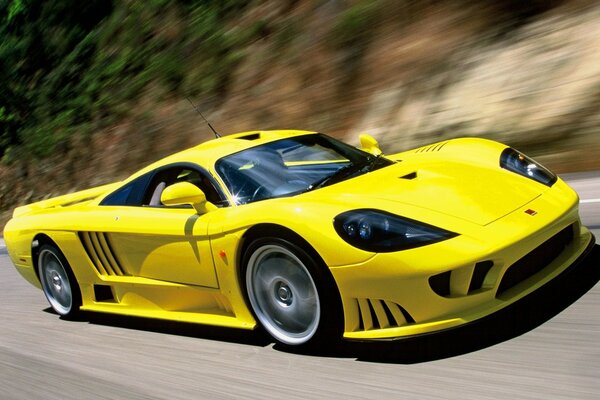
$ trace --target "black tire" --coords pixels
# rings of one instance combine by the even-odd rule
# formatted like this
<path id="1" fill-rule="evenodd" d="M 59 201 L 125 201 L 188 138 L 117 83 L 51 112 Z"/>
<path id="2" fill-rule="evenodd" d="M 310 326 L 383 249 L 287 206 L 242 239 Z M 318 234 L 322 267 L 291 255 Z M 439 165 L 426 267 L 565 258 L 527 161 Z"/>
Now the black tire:
<path id="1" fill-rule="evenodd" d="M 286 346 L 300 348 L 317 348 L 341 339 L 343 316 L 339 293 L 331 275 L 320 259 L 316 259 L 302 247 L 288 240 L 271 237 L 266 237 L 252 241 L 243 255 L 243 263 L 242 278 L 246 296 L 253 314 L 264 330 L 278 342 Z"/>
<path id="2" fill-rule="evenodd" d="M 41 284 L 44 293 L 53 310 L 62 317 L 66 319 L 75 319 L 79 314 L 82 302 L 80 289 L 71 269 L 65 257 L 57 247 L 51 244 L 43 244 L 38 251 L 38 271 Z"/>

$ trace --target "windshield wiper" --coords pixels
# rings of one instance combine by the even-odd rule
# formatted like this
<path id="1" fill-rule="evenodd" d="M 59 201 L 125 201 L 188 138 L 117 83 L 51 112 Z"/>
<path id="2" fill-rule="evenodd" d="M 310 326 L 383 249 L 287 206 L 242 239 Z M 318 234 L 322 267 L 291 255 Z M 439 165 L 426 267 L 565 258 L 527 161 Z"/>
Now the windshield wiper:
<path id="1" fill-rule="evenodd" d="M 341 181 L 342 179 L 355 173 L 370 165 L 370 162 L 364 163 L 354 163 L 350 162 L 349 164 L 342 167 L 337 170 L 332 174 L 321 179 L 313 183 L 308 187 L 306 191 L 309 191 L 320 188 L 329 184 L 335 183 Z"/>
<path id="2" fill-rule="evenodd" d="M 362 163 L 354 163 L 350 162 L 349 164 L 342 167 L 337 170 L 332 174 L 321 179 L 311 184 L 305 191 L 309 191 L 320 188 L 324 186 L 338 182 L 350 176 L 359 172 L 370 172 L 385 167 L 394 163 L 393 161 L 389 160 L 381 155 L 366 158 Z"/>

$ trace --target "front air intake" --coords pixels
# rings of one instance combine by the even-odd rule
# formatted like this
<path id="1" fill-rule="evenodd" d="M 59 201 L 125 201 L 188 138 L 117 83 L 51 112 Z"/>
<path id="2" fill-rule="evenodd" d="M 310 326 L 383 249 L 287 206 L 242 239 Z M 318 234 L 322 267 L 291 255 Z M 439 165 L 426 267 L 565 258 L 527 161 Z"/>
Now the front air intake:
<path id="1" fill-rule="evenodd" d="M 471 279 L 468 292 L 470 293 L 482 288 L 486 277 L 488 273 L 494 265 L 493 261 L 488 260 L 486 261 L 478 262 L 475 266 Z"/>
<path id="2" fill-rule="evenodd" d="M 450 297 L 450 283 L 451 271 L 447 271 L 442 273 L 434 275 L 429 278 L 429 284 L 432 290 L 438 295 L 442 297 Z"/>
<path id="3" fill-rule="evenodd" d="M 499 297 L 507 291 L 525 280 L 540 272 L 553 262 L 571 242 L 574 236 L 573 227 L 571 224 L 510 266 L 504 274 L 498 288 L 496 297 Z"/>
<path id="4" fill-rule="evenodd" d="M 485 278 L 494 265 L 492 260 L 480 261 L 474 265 L 443 272 L 429 277 L 429 285 L 433 292 L 442 297 L 448 298 L 469 295 L 476 293 L 482 289 L 489 289 L 490 286 L 484 288 Z"/>

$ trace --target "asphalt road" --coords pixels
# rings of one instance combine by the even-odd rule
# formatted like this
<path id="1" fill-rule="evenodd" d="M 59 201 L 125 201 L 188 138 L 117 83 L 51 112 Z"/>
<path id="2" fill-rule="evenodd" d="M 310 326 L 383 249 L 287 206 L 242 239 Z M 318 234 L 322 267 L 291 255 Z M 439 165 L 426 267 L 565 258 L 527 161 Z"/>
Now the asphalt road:
<path id="1" fill-rule="evenodd" d="M 0 240 L 0 399 L 230 399 L 234 398 L 255 399 L 384 399 L 596 399 L 600 398 L 600 285 L 593 286 L 600 278 L 600 255 L 594 264 L 582 267 L 533 298 L 493 318 L 460 330 L 413 340 L 373 345 L 346 343 L 318 354 L 295 354 L 278 349 L 261 333 L 95 315 L 89 315 L 82 321 L 63 321 L 50 311 L 42 292 L 27 284 L 13 268 Z M 580 194 L 582 219 L 600 239 L 600 173 L 565 176 Z"/>

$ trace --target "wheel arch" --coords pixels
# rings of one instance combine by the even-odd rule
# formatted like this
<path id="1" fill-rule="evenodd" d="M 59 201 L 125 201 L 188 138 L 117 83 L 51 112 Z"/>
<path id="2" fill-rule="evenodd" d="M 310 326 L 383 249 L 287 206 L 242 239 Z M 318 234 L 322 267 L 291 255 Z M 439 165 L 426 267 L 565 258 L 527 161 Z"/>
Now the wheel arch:
<path id="1" fill-rule="evenodd" d="M 37 278 L 50 305 L 61 318 L 72 319 L 76 319 L 80 312 L 80 308 L 82 304 L 82 298 L 81 289 L 78 281 L 74 275 L 73 271 L 64 253 L 58 245 L 56 240 L 52 239 L 49 235 L 40 232 L 35 235 L 32 240 L 31 245 L 32 264 Z M 60 264 L 66 275 L 66 279 L 70 288 L 70 304 L 69 309 L 64 312 L 59 311 L 51 298 L 52 296 L 56 302 L 55 292 L 50 295 L 40 276 L 40 268 L 39 263 L 40 255 L 44 247 L 54 248 L 51 252 Z"/>
<path id="2" fill-rule="evenodd" d="M 245 273 L 244 256 L 251 243 L 255 240 L 268 237 L 284 239 L 299 247 L 321 267 L 321 278 L 326 279 L 325 286 L 334 289 L 329 293 L 327 293 L 329 300 L 334 302 L 333 307 L 339 311 L 339 315 L 335 317 L 340 319 L 337 321 L 338 327 L 342 330 L 339 332 L 340 338 L 344 328 L 345 313 L 340 291 L 338 286 L 328 266 L 318 252 L 310 243 L 295 232 L 288 228 L 277 224 L 269 223 L 262 223 L 254 226 L 250 228 L 243 234 L 241 244 L 238 249 L 236 269 L 239 283 L 244 297 L 244 301 L 250 306 L 245 281 Z"/>
<path id="3" fill-rule="evenodd" d="M 242 235 L 242 244 L 239 248 L 238 260 L 238 269 L 240 272 L 243 267 L 242 262 L 243 256 L 250 243 L 254 240 L 264 237 L 279 237 L 287 240 L 301 247 L 326 268 L 328 268 L 323 259 L 310 243 L 292 230 L 281 225 L 269 223 L 263 223 L 252 226 Z"/>
<path id="4" fill-rule="evenodd" d="M 54 240 L 51 239 L 47 234 L 43 233 L 39 233 L 34 236 L 31 244 L 31 248 L 32 262 L 35 273 L 38 281 L 40 281 L 38 261 L 40 248 L 45 244 L 49 244 L 54 246 L 60 250 L 60 249 Z"/>

